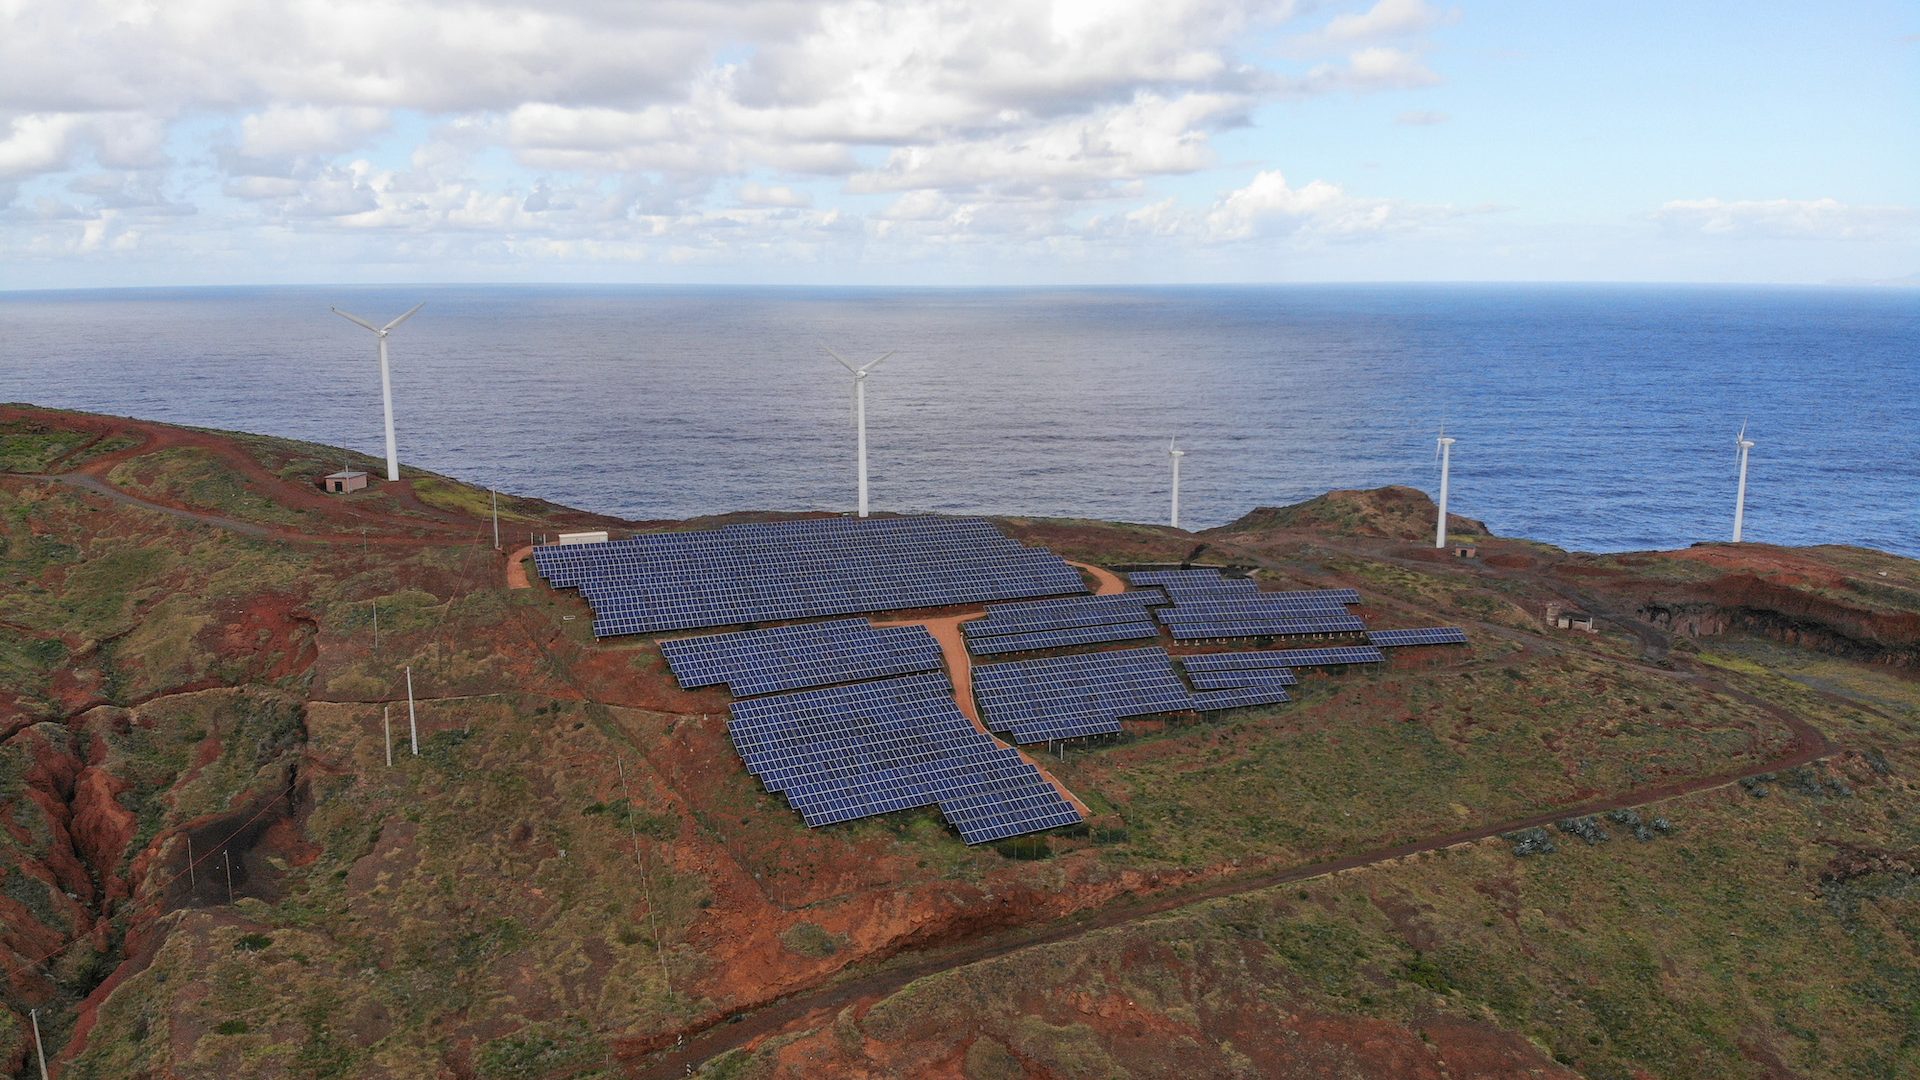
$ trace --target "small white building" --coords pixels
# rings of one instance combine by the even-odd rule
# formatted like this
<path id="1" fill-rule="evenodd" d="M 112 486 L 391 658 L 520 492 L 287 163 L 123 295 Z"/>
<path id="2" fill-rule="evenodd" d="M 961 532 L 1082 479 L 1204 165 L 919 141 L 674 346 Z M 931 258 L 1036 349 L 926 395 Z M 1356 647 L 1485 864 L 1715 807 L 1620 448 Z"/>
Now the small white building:
<path id="1" fill-rule="evenodd" d="M 341 494 L 361 490 L 367 487 L 369 482 L 368 474 L 364 471 L 345 470 L 326 475 L 322 480 L 322 488 L 329 493 Z"/>
<path id="2" fill-rule="evenodd" d="M 566 533 L 559 533 L 557 542 L 562 545 L 569 545 L 599 543 L 606 543 L 609 539 L 609 533 L 604 530 Z"/>

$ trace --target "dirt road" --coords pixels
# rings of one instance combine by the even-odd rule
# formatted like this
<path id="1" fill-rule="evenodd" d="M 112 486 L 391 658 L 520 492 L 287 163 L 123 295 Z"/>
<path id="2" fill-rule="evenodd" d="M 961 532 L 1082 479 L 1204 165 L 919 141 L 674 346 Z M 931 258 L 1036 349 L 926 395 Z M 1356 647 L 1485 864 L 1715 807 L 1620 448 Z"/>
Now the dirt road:
<path id="1" fill-rule="evenodd" d="M 1781 758 L 1735 771 L 1663 785 L 1651 786 L 1502 822 L 1294 867 L 1219 879 L 1194 888 L 1141 895 L 1068 917 L 972 940 L 950 948 L 896 958 L 866 972 L 723 1017 L 715 1017 L 690 1032 L 684 1043 L 656 1053 L 619 1053 L 628 1075 L 649 1080 L 679 1077 L 716 1055 L 836 1012 L 851 1004 L 883 998 L 922 978 L 1003 956 L 1031 947 L 1057 943 L 1199 903 L 1310 880 L 1451 847 L 1480 842 L 1516 830 L 1548 825 L 1563 818 L 1591 815 L 1676 798 L 1730 785 L 1747 777 L 1807 764 L 1835 749 L 1823 734 L 1796 717 L 1790 726 L 1812 738 Z"/>

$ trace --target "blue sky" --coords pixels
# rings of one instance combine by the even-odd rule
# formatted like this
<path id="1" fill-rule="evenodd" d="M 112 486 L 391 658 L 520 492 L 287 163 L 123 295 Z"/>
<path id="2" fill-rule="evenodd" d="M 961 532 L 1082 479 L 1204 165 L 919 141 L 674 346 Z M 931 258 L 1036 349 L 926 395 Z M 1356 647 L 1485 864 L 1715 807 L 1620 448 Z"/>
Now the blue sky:
<path id="1" fill-rule="evenodd" d="M 583 281 L 966 284 L 993 283 L 1432 280 L 1862 282 L 1920 285 L 1920 8 L 1898 3 L 1704 5 L 1153 0 L 842 3 L 754 0 L 637 5 L 603 3 L 176 0 L 168 5 L 0 0 L 0 256 L 0 288 L 345 281 Z"/>

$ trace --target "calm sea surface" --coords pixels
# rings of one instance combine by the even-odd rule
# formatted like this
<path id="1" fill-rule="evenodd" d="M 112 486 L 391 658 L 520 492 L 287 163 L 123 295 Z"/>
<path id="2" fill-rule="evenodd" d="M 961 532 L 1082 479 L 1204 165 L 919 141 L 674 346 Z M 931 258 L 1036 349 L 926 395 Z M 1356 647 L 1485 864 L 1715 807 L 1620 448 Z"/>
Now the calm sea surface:
<path id="1" fill-rule="evenodd" d="M 1168 510 L 1168 437 L 1181 440 L 1184 524 L 1198 529 L 1334 488 L 1403 483 L 1434 490 L 1433 438 L 1442 421 L 1455 437 L 1452 508 L 1506 532 L 1591 551 L 1668 547 L 1728 536 L 1735 491 L 1735 435 L 1744 418 L 1754 439 L 1746 537 L 1785 544 L 1849 542 L 1920 557 L 1920 291 L 1886 290 L 1590 286 L 1318 286 L 1053 290 L 928 290 L 473 286 L 158 290 L 0 294 L 0 398 L 289 436 L 383 452 L 373 336 L 328 313 L 330 302 L 382 323 L 424 298 L 428 307 L 391 337 L 401 460 L 478 483 L 629 517 L 677 517 L 736 509 L 850 508 L 855 494 L 849 377 L 816 344 L 862 359 L 899 350 L 869 381 L 870 480 L 876 509 L 1032 514 L 1162 522 Z"/>

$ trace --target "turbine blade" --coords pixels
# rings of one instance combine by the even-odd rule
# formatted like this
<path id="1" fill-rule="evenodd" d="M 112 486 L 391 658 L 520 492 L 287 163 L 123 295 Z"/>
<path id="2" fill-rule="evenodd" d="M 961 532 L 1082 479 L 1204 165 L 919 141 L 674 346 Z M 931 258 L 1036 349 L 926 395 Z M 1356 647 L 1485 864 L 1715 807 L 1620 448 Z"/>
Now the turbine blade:
<path id="1" fill-rule="evenodd" d="M 859 370 L 833 350 L 822 343 L 820 347 L 850 372 L 857 374 Z"/>
<path id="2" fill-rule="evenodd" d="M 896 353 L 890 350 L 890 352 L 871 362 L 860 369 L 862 371 L 870 371 L 876 368 L 887 359 Z"/>
<path id="3" fill-rule="evenodd" d="M 367 329 L 376 333 L 380 333 L 380 328 L 359 317 L 343 311 L 335 307 L 330 307 L 330 311 L 359 325 Z"/>
<path id="4" fill-rule="evenodd" d="M 420 310 L 424 305 L 424 301 L 398 317 L 394 319 L 381 329 L 384 331 L 390 331 L 411 317 Z"/>

